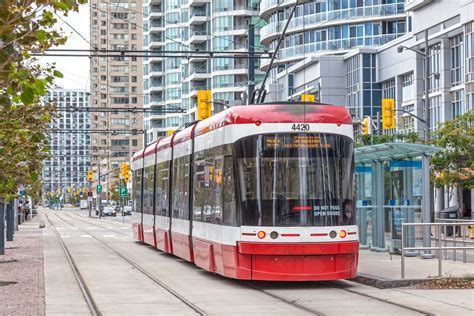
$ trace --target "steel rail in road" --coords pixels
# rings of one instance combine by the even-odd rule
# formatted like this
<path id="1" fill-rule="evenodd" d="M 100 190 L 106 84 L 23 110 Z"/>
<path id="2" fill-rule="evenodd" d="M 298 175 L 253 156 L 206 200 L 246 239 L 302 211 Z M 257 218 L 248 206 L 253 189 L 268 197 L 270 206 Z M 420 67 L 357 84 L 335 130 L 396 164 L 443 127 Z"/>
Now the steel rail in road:
<path id="1" fill-rule="evenodd" d="M 320 316 L 325 315 L 325 314 L 314 309 L 288 299 L 284 297 L 270 292 L 253 284 L 251 284 L 247 281 L 239 281 L 239 283 L 249 288 L 256 290 L 273 298 L 283 302 L 301 310 L 311 313 L 311 314 Z"/>
<path id="2" fill-rule="evenodd" d="M 93 316 L 98 316 L 102 315 L 96 303 L 93 298 L 93 297 L 76 264 L 68 249 L 56 228 L 54 224 L 49 218 L 47 214 L 45 213 L 46 218 L 50 224 L 54 231 L 59 242 L 62 248 L 72 272 L 86 303 L 90 311 Z"/>
<path id="3" fill-rule="evenodd" d="M 257 287 L 244 281 L 240 281 L 241 284 L 247 287 L 261 292 L 273 298 L 283 302 L 301 310 L 308 312 L 314 315 L 324 315 L 324 314 L 316 310 L 311 308 L 295 302 L 287 299 L 283 297 L 269 292 L 263 289 Z M 115 229 L 110 229 L 100 225 L 84 220 L 71 216 L 71 214 L 64 214 L 69 216 L 70 218 L 74 218 L 85 223 L 94 225 L 95 226 L 130 237 L 130 236 L 119 231 L 113 230 Z M 80 215 L 74 214 L 78 216 Z M 109 222 L 113 223 L 113 221 Z M 119 225 L 121 224 L 116 223 Z"/>
<path id="4" fill-rule="evenodd" d="M 373 299 L 380 302 L 388 304 L 425 315 L 434 316 L 435 314 L 413 307 L 390 301 L 386 299 L 379 298 L 379 297 L 349 289 L 324 281 L 318 281 L 318 283 L 322 284 L 347 292 L 368 298 Z M 301 310 L 308 312 L 315 315 L 326 315 L 312 308 L 288 299 L 284 297 L 270 292 L 270 291 L 260 287 L 247 281 L 239 281 L 237 282 L 249 288 L 256 290 L 273 298 L 283 302 Z M 72 218 L 76 219 L 85 223 L 89 224 L 117 233 L 130 237 L 130 236 L 122 232 L 112 229 L 107 228 L 101 225 L 96 224 L 84 219 L 80 219 L 81 215 L 75 214 L 77 217 L 70 214 L 65 214 Z M 112 221 L 108 222 L 116 224 L 121 227 L 121 225 Z"/>
<path id="5" fill-rule="evenodd" d="M 317 281 L 322 284 L 323 284 L 351 293 L 376 300 L 385 303 L 412 311 L 423 314 L 429 316 L 435 316 L 435 314 L 413 307 L 398 303 L 390 301 L 389 300 L 380 298 L 369 294 L 363 293 L 332 284 L 328 282 L 322 281 Z"/>
<path id="6" fill-rule="evenodd" d="M 106 248 L 110 250 L 137 270 L 139 271 L 152 281 L 160 286 L 179 300 L 196 312 L 200 315 L 207 315 L 207 313 L 196 305 L 188 300 L 188 299 L 167 285 L 162 282 L 147 271 L 133 260 L 126 256 L 115 248 L 104 242 L 92 234 L 69 222 L 55 213 L 54 215 L 59 219 L 67 224 L 77 228 L 79 230 L 90 235 L 94 239 Z"/>

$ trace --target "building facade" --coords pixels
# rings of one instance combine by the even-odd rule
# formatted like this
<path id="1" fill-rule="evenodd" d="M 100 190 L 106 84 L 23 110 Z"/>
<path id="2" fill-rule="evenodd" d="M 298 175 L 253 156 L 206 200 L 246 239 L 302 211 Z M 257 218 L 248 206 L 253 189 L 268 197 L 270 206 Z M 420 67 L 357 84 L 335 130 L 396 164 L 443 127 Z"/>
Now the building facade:
<path id="1" fill-rule="evenodd" d="M 314 0 L 298 6 L 289 24 L 271 73 L 271 81 L 276 80 L 276 75 L 310 56 L 316 56 L 344 54 L 358 47 L 376 47 L 388 42 L 406 33 L 408 20 L 404 10 L 404 0 Z M 274 51 L 280 36 L 294 6 L 294 1 L 262 0 L 260 10 L 260 17 L 269 23 L 261 29 L 260 35 L 262 44 L 268 47 L 270 51 Z M 266 69 L 269 63 L 268 61 L 262 64 L 262 69 Z"/>
<path id="2" fill-rule="evenodd" d="M 211 58 L 204 56 L 185 58 L 166 55 L 166 57 L 147 57 L 144 62 L 144 79 L 145 107 L 158 110 L 167 109 L 161 113 L 145 115 L 145 128 L 148 132 L 147 141 L 152 141 L 174 130 L 183 123 L 196 120 L 197 90 L 212 90 L 213 113 L 221 111 L 227 106 L 246 104 L 245 92 L 248 86 L 248 65 L 246 59 L 228 58 Z M 260 0 L 172 0 L 168 1 L 152 0 L 144 4 L 144 47 L 151 51 L 237 51 L 246 52 L 248 48 L 248 33 L 250 24 L 255 25 L 255 40 L 252 46 L 261 51 L 259 31 L 263 25 L 258 17 Z M 263 76 L 257 61 L 255 74 L 257 83 Z M 182 109 L 185 113 L 170 113 L 169 109 Z"/>
<path id="3" fill-rule="evenodd" d="M 100 50 L 110 50 L 113 57 L 98 56 L 91 58 L 91 129 L 99 131 L 91 134 L 92 148 L 92 166 L 94 173 L 94 181 L 98 180 L 99 167 L 104 180 L 110 185 L 113 178 L 118 178 L 120 164 L 129 162 L 134 152 L 143 147 L 143 111 L 143 88 L 142 59 L 139 55 L 143 55 L 142 51 L 142 0 L 90 0 L 90 38 L 92 48 L 98 49 L 97 55 L 101 55 Z M 108 190 L 109 185 L 104 185 L 104 191 Z"/>
<path id="4" fill-rule="evenodd" d="M 47 92 L 43 102 L 48 103 L 52 102 L 56 103 L 59 109 L 59 117 L 50 127 L 55 130 L 49 135 L 51 158 L 44 161 L 44 165 L 42 173 L 43 187 L 43 192 L 55 192 L 60 191 L 66 194 L 68 187 L 71 191 L 75 189 L 84 189 L 87 185 L 87 172 L 90 167 L 90 158 L 91 136 L 89 132 L 90 126 L 90 120 L 88 110 L 90 106 L 90 93 L 83 90 L 55 88 Z"/>

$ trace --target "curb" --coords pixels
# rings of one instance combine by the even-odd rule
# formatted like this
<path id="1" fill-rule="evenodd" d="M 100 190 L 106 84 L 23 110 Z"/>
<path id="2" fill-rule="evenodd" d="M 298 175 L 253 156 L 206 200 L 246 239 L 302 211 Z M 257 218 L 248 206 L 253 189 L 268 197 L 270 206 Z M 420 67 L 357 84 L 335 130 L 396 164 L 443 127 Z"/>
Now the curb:
<path id="1" fill-rule="evenodd" d="M 381 289 L 404 287 L 415 285 L 429 280 L 434 280 L 432 279 L 387 279 L 382 277 L 378 277 L 362 273 L 359 273 L 355 279 L 351 279 L 351 281 Z"/>

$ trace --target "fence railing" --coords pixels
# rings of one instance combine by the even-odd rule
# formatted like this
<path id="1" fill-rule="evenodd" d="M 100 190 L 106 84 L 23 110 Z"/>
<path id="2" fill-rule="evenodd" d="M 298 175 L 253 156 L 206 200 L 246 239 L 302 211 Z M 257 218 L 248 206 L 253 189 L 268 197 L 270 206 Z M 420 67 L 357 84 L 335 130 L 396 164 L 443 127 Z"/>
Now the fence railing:
<path id="1" fill-rule="evenodd" d="M 469 229 L 469 226 L 474 225 L 474 221 L 468 220 L 469 221 L 453 220 L 441 220 L 447 222 L 425 223 L 402 223 L 401 246 L 401 278 L 405 279 L 405 251 L 436 251 L 438 262 L 438 276 L 442 278 L 442 265 L 443 257 L 442 252 L 445 251 L 445 257 L 447 257 L 447 250 L 453 250 L 453 259 L 455 261 L 456 251 L 463 251 L 463 262 L 466 263 L 466 250 L 474 250 L 474 246 L 467 246 L 467 244 L 471 242 L 466 241 L 466 234 L 462 234 L 462 240 L 456 240 L 458 226 L 461 233 L 463 227 Z M 405 227 L 415 227 L 420 227 L 429 226 L 431 231 L 431 227 L 435 227 L 436 238 L 431 239 L 435 241 L 435 247 L 404 247 L 405 242 Z M 454 239 L 447 239 L 447 227 L 453 228 L 452 234 Z M 447 242 L 452 242 L 453 246 L 448 246 Z M 463 246 L 458 247 L 457 244 L 462 242 Z M 442 238 L 443 234 L 445 238 Z"/>

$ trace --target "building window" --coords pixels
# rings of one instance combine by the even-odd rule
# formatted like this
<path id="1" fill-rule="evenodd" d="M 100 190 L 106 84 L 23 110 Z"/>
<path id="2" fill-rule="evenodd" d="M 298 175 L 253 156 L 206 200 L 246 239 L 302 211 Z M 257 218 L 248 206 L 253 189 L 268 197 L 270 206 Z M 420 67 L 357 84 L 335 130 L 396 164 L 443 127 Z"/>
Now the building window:
<path id="1" fill-rule="evenodd" d="M 463 34 L 460 34 L 450 39 L 451 63 L 451 76 L 452 86 L 456 86 L 463 83 L 464 65 L 464 51 Z"/>
<path id="2" fill-rule="evenodd" d="M 439 90 L 439 79 L 440 78 L 436 79 L 436 75 L 440 73 L 440 57 L 441 45 L 442 44 L 438 43 L 436 44 L 431 46 L 428 51 L 429 63 L 429 91 L 430 93 Z"/>
<path id="3" fill-rule="evenodd" d="M 409 86 L 413 84 L 414 77 L 413 73 L 407 73 L 409 74 L 404 74 L 402 77 L 402 86 L 405 87 Z"/>
<path id="4" fill-rule="evenodd" d="M 395 99 L 395 79 L 391 79 L 382 83 L 383 94 L 383 98 L 386 99 Z"/>
<path id="5" fill-rule="evenodd" d="M 458 90 L 451 93 L 451 101 L 452 109 L 451 107 L 452 113 L 452 118 L 454 118 L 463 114 L 463 112 L 464 90 Z"/>
<path id="6" fill-rule="evenodd" d="M 434 97 L 430 98 L 430 129 L 432 130 L 436 130 L 438 125 L 441 123 L 441 96 L 439 95 Z"/>

